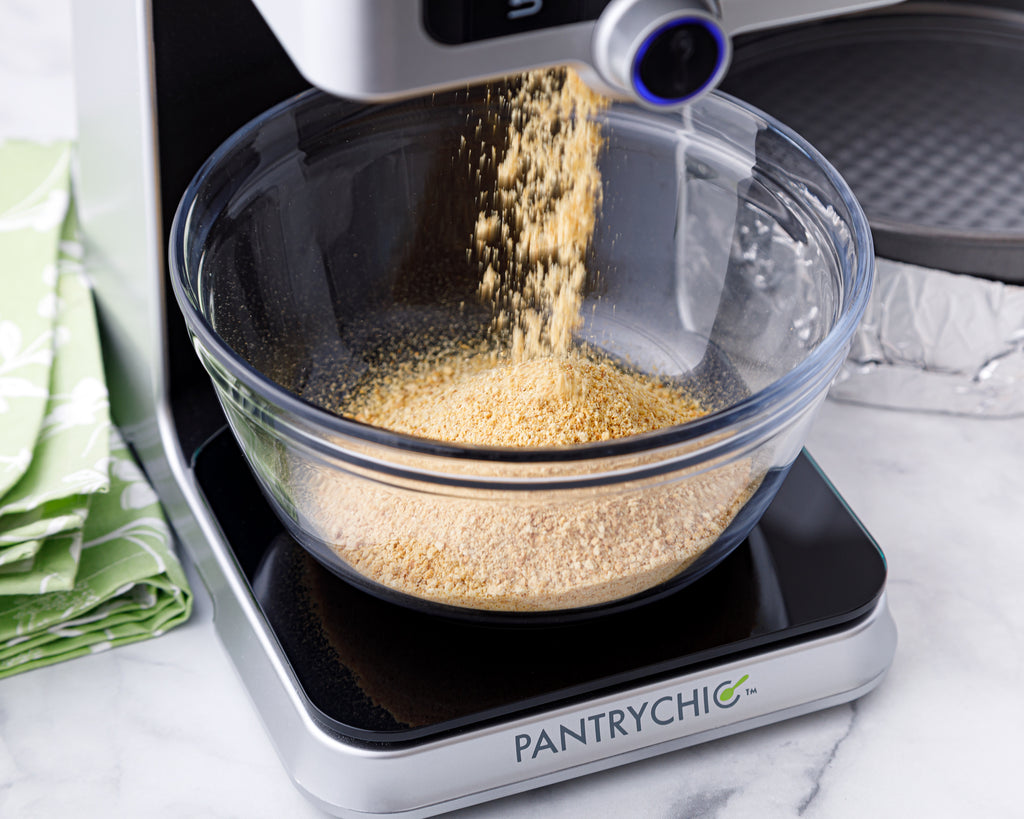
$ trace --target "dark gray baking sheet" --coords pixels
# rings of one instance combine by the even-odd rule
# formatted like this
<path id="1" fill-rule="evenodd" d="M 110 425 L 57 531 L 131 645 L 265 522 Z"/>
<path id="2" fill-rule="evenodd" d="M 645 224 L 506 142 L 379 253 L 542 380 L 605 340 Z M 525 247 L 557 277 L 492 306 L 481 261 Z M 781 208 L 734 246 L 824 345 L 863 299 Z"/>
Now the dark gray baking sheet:
<path id="1" fill-rule="evenodd" d="M 975 3 L 930 3 L 910 2 L 869 13 L 737 38 L 733 66 L 722 86 L 725 91 L 745 99 L 790 126 L 817 147 L 847 179 L 870 219 L 878 255 L 936 269 L 1024 283 L 1024 11 Z"/>

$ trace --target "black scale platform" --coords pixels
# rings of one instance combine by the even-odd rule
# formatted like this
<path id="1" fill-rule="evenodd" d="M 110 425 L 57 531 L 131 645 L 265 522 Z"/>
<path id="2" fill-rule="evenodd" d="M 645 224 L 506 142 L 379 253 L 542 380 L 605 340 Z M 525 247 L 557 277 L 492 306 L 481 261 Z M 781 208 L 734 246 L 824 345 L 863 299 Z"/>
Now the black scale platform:
<path id="1" fill-rule="evenodd" d="M 870 613 L 884 590 L 886 567 L 882 553 L 805 452 L 799 457 L 770 506 L 747 540 L 709 574 L 672 595 L 626 611 L 565 625 L 498 626 L 455 621 L 400 607 L 357 590 L 321 566 L 288 535 L 263 498 L 230 433 L 224 429 L 196 451 L 194 473 L 252 591 L 292 667 L 315 720 L 329 730 L 356 741 L 390 744 L 415 742 L 652 681 L 662 677 L 762 651 L 847 626 Z"/>

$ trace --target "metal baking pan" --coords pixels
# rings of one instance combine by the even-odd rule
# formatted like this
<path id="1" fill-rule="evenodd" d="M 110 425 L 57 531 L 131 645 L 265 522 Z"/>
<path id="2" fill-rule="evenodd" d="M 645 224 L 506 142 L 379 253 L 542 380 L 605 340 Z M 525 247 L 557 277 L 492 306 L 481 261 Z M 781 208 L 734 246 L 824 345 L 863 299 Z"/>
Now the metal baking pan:
<path id="1" fill-rule="evenodd" d="M 788 125 L 821 150 L 847 180 L 867 213 L 879 256 L 941 270 L 978 275 L 1015 283 L 1024 282 L 1024 9 L 984 4 L 907 2 L 878 11 L 738 37 L 733 65 L 722 89 L 757 106 Z"/>

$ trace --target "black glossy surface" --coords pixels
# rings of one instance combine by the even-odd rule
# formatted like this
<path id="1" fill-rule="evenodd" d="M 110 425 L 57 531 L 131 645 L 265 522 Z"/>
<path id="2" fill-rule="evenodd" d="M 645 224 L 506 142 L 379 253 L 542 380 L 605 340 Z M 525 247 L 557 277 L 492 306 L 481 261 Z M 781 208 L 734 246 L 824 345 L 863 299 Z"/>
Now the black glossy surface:
<path id="1" fill-rule="evenodd" d="M 162 245 L 167 248 L 172 218 L 188 183 L 207 157 L 239 127 L 275 104 L 309 87 L 283 50 L 250 0 L 154 0 L 151 4 L 153 45 L 153 72 L 157 123 Z M 223 421 L 210 382 L 191 346 L 180 311 L 171 294 L 171 284 L 165 281 L 165 313 L 171 405 L 177 434 L 187 452 L 211 435 Z"/>
<path id="2" fill-rule="evenodd" d="M 548 705 L 620 688 L 716 660 L 776 646 L 849 623 L 867 614 L 883 591 L 886 572 L 883 555 L 805 454 L 800 456 L 760 523 L 747 540 L 708 575 L 680 592 L 638 608 L 574 624 L 519 627 L 500 627 L 446 620 L 390 604 L 362 593 L 324 569 L 288 536 L 263 499 L 231 435 L 223 430 L 196 454 L 195 473 L 241 568 L 294 670 L 315 716 L 330 728 L 352 738 L 384 743 L 416 740 Z"/>
<path id="3" fill-rule="evenodd" d="M 423 0 L 423 25 L 428 34 L 440 43 L 458 45 L 499 37 L 512 36 L 530 31 L 567 25 L 597 19 L 611 0 L 561 0 L 545 3 L 534 0 L 521 0 L 517 3 L 506 0 Z"/>

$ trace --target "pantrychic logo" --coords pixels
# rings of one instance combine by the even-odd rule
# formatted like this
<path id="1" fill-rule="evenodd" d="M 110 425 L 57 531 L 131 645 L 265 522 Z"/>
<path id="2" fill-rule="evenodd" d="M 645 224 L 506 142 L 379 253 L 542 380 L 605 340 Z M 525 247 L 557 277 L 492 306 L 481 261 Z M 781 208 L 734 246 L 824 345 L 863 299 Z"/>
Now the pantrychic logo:
<path id="1" fill-rule="evenodd" d="M 697 719 L 717 711 L 734 708 L 743 697 L 756 693 L 756 688 L 748 685 L 749 675 L 745 674 L 735 681 L 728 680 L 665 694 L 661 696 L 582 716 L 578 720 L 545 727 L 533 733 L 519 733 L 514 736 L 514 750 L 516 762 L 523 763 L 589 746 L 615 741 L 622 738 L 687 720 Z"/>

